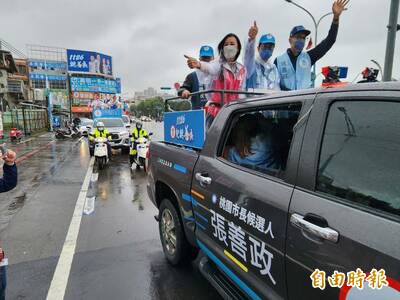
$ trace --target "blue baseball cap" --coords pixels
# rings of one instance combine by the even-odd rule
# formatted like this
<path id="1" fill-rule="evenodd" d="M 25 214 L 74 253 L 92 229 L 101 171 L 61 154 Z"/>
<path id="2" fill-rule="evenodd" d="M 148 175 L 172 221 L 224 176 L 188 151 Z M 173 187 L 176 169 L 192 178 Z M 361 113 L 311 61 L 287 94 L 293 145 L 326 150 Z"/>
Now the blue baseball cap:
<path id="1" fill-rule="evenodd" d="M 271 34 L 267 33 L 269 34 L 266 34 L 262 35 L 259 41 L 259 44 L 275 44 L 275 37 Z"/>
<path id="2" fill-rule="evenodd" d="M 200 52 L 199 56 L 202 57 L 212 57 L 214 56 L 214 52 L 212 47 L 210 46 L 205 45 L 200 48 Z"/>
<path id="3" fill-rule="evenodd" d="M 294 36 L 295 34 L 300 33 L 302 32 L 306 34 L 307 37 L 311 32 L 309 30 L 305 29 L 305 27 L 301 25 L 298 26 L 296 26 L 291 30 L 290 35 L 290 37 Z"/>

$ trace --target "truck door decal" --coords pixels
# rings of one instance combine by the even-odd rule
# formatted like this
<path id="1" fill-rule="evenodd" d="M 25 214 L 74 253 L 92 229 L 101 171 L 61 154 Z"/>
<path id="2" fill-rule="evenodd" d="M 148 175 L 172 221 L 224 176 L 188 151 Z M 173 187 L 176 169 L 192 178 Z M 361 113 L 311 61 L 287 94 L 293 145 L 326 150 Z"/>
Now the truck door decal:
<path id="1" fill-rule="evenodd" d="M 178 164 L 175 163 L 173 168 L 177 171 L 182 173 L 185 174 L 187 173 L 187 168 Z"/>
<path id="2" fill-rule="evenodd" d="M 160 164 L 164 166 L 169 168 L 173 168 L 175 170 L 181 173 L 186 174 L 187 172 L 187 168 L 179 164 L 171 162 L 161 158 L 158 158 L 157 161 Z"/>
<path id="3" fill-rule="evenodd" d="M 192 203 L 193 207 L 194 217 L 185 217 L 186 220 L 193 222 L 195 222 L 198 227 L 204 231 L 206 231 L 208 226 L 208 219 L 201 214 L 201 213 L 194 209 L 196 206 L 196 208 L 199 206 L 197 201 L 191 196 L 187 194 L 182 193 L 182 197 L 181 195 L 182 200 L 188 202 Z"/>
<path id="4" fill-rule="evenodd" d="M 246 263 L 257 269 L 262 276 L 268 276 L 272 284 L 276 286 L 276 282 L 271 273 L 272 262 L 274 255 L 267 249 L 267 245 L 264 241 L 254 237 L 254 236 L 246 233 L 238 223 L 242 222 L 247 225 L 252 227 L 259 232 L 272 239 L 275 239 L 272 229 L 272 221 L 265 221 L 265 218 L 241 206 L 222 196 L 213 195 L 211 202 L 215 208 L 210 208 L 196 201 L 193 196 L 204 201 L 205 196 L 191 189 L 193 209 L 196 221 L 200 228 L 206 230 L 200 220 L 204 221 L 205 217 L 197 211 L 201 208 L 210 213 L 211 232 L 210 233 L 223 246 L 225 256 L 241 269 L 248 273 L 248 267 Z M 224 216 L 217 212 L 217 210 L 222 210 L 232 217 L 237 223 L 227 220 Z"/>
<path id="5" fill-rule="evenodd" d="M 271 252 L 267 250 L 267 244 L 263 241 L 259 240 L 248 234 L 238 226 L 237 226 L 232 222 L 227 222 L 224 216 L 221 215 L 213 210 L 210 210 L 211 214 L 211 224 L 213 228 L 213 236 L 227 247 L 230 245 L 231 251 L 241 257 L 242 261 L 248 263 L 248 256 L 250 256 L 250 264 L 257 269 L 262 276 L 268 276 L 272 284 L 276 285 L 276 282 L 271 273 L 272 261 L 274 256 Z M 241 261 L 225 249 L 224 250 L 224 255 L 232 261 L 242 269 L 247 268 Z M 226 223 L 228 223 L 228 234 L 226 231 Z"/>
<path id="6" fill-rule="evenodd" d="M 203 200 L 205 199 L 204 195 L 201 194 L 192 189 L 191 191 L 192 192 L 190 193 L 199 199 Z"/>

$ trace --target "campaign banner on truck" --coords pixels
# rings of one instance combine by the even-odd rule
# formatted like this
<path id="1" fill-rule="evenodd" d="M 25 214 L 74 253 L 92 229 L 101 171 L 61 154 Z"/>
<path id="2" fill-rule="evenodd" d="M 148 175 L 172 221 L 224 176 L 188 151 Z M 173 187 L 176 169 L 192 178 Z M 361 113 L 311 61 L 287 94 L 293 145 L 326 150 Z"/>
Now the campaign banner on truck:
<path id="1" fill-rule="evenodd" d="M 122 116 L 122 109 L 94 109 L 93 112 L 93 119 L 102 118 L 121 118 Z"/>
<path id="2" fill-rule="evenodd" d="M 71 72 L 82 72 L 94 74 L 112 75 L 112 57 L 104 54 L 95 52 L 79 50 L 67 49 L 68 71 Z"/>
<path id="3" fill-rule="evenodd" d="M 164 136 L 165 142 L 176 144 L 198 149 L 202 149 L 205 139 L 205 115 L 204 110 L 194 110 L 190 111 L 169 112 L 164 114 Z"/>

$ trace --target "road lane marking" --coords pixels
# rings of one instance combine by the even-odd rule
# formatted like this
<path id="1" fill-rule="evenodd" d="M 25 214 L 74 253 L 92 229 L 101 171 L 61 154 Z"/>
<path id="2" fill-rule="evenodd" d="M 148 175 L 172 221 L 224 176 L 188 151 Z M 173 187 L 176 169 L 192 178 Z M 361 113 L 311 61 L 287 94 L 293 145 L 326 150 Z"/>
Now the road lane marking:
<path id="1" fill-rule="evenodd" d="M 84 209 L 83 211 L 85 215 L 89 215 L 93 213 L 95 209 L 95 201 L 96 197 L 94 196 L 92 197 L 86 197 L 86 199 Z"/>
<path id="2" fill-rule="evenodd" d="M 51 283 L 46 300 L 62 300 L 64 297 L 74 256 L 83 213 L 83 210 L 91 178 L 93 172 L 94 158 L 91 158 L 88 169 L 77 200 L 75 208 L 63 247 Z"/>
<path id="3" fill-rule="evenodd" d="M 97 182 L 98 180 L 98 175 L 100 174 L 96 173 L 93 173 L 91 177 L 91 182 Z"/>

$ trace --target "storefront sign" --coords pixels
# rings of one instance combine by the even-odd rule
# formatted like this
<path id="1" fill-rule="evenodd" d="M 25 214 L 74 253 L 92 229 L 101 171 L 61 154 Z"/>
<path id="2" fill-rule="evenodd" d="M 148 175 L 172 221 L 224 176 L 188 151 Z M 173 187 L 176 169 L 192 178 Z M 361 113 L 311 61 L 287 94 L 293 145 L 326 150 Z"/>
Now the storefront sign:
<path id="1" fill-rule="evenodd" d="M 92 111 L 93 110 L 89 107 L 85 106 L 72 106 L 72 112 L 75 113 L 91 113 Z"/>

